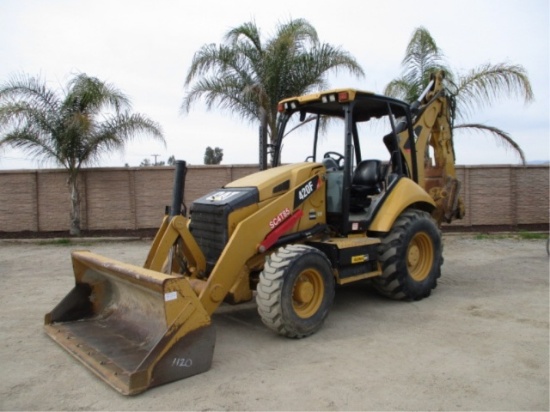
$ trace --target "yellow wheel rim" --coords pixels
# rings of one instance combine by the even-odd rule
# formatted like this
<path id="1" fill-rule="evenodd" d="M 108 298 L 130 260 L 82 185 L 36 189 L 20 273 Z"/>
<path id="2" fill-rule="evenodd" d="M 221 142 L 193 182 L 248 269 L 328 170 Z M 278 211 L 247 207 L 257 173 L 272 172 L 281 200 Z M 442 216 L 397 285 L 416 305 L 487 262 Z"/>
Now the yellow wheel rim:
<path id="1" fill-rule="evenodd" d="M 293 308 L 297 316 L 301 318 L 308 318 L 314 315 L 318 310 L 322 303 L 325 292 L 323 279 L 321 274 L 319 271 L 312 269 L 307 269 L 300 274 L 297 278 L 293 288 L 292 301 Z"/>
<path id="2" fill-rule="evenodd" d="M 434 256 L 434 250 L 431 238 L 425 233 L 416 233 L 409 244 L 406 255 L 408 272 L 413 279 L 419 282 L 425 280 L 428 276 L 432 267 Z"/>

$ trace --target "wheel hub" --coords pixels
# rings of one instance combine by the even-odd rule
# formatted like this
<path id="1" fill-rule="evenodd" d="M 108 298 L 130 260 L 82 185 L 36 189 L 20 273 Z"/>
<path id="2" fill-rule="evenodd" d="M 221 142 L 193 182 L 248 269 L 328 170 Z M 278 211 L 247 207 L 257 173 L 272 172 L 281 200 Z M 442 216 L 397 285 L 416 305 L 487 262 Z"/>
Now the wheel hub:
<path id="1" fill-rule="evenodd" d="M 407 266 L 410 276 L 416 281 L 420 282 L 428 277 L 433 264 L 434 254 L 434 247 L 431 238 L 426 233 L 420 232 L 415 235 L 410 241 L 406 256 Z"/>
<path id="2" fill-rule="evenodd" d="M 297 316 L 305 319 L 314 315 L 320 307 L 325 293 L 321 274 L 317 270 L 310 269 L 302 272 L 295 281 L 292 294 L 293 308 Z"/>
<path id="3" fill-rule="evenodd" d="M 408 263 L 409 267 L 413 267 L 417 265 L 420 258 L 420 253 L 419 249 L 417 245 L 413 245 L 409 248 L 408 259 Z"/>
<path id="4" fill-rule="evenodd" d="M 296 301 L 303 304 L 311 302 L 314 295 L 314 287 L 312 283 L 307 279 L 300 278 L 297 283 L 294 294 L 294 297 Z"/>

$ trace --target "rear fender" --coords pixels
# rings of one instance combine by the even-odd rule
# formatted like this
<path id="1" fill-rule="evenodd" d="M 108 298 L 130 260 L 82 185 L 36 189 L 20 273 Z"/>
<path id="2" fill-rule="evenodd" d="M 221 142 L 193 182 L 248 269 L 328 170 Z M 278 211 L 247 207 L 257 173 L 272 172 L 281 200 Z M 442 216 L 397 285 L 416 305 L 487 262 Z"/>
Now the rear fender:
<path id="1" fill-rule="evenodd" d="M 412 206 L 431 213 L 436 207 L 435 203 L 428 193 L 412 180 L 407 178 L 401 178 L 381 202 L 383 202 L 368 229 L 369 231 L 386 233 L 390 231 L 397 217 L 406 209 Z"/>

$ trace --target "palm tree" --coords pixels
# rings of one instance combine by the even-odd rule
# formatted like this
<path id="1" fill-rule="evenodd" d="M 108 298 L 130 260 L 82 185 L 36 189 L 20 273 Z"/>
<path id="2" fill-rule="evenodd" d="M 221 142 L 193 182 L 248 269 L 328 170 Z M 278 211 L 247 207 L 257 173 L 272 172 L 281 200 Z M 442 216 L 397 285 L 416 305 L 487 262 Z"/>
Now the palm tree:
<path id="1" fill-rule="evenodd" d="M 411 102 L 417 99 L 424 88 L 428 85 L 431 73 L 438 70 L 443 70 L 449 83 L 455 86 L 451 92 L 455 99 L 456 107 L 453 113 L 453 129 L 472 130 L 492 135 L 500 142 L 517 153 L 524 165 L 526 161 L 523 151 L 508 133 L 498 128 L 478 123 L 465 123 L 455 124 L 455 120 L 463 121 L 477 109 L 488 107 L 502 97 L 521 97 L 527 104 L 535 98 L 526 71 L 522 66 L 503 63 L 482 65 L 471 70 L 464 74 L 453 72 L 447 64 L 443 53 L 427 29 L 420 27 L 414 31 L 406 51 L 402 64 L 404 70 L 401 76 L 388 84 L 385 89 L 385 94 Z"/>
<path id="2" fill-rule="evenodd" d="M 189 88 L 182 105 L 182 110 L 188 112 L 193 102 L 204 96 L 208 109 L 215 105 L 231 112 L 250 122 L 259 121 L 260 127 L 273 143 L 277 135 L 277 104 L 283 98 L 306 93 L 326 86 L 326 74 L 332 70 L 344 69 L 357 76 L 363 76 L 364 72 L 354 58 L 339 48 L 319 41 L 316 30 L 305 19 L 295 19 L 278 26 L 274 36 L 262 43 L 261 32 L 254 22 L 245 23 L 228 31 L 225 37 L 225 43 L 220 45 L 212 44 L 205 45 L 195 54 L 185 80 L 185 86 Z"/>
<path id="3" fill-rule="evenodd" d="M 136 134 L 146 134 L 164 143 L 164 138 L 159 125 L 141 114 L 130 113 L 130 103 L 127 97 L 115 87 L 85 74 L 77 74 L 69 81 L 67 89 L 61 93 L 57 93 L 47 87 L 46 83 L 40 79 L 25 75 L 15 76 L 0 86 L 0 148 L 9 147 L 21 149 L 38 160 L 52 161 L 66 169 L 68 173 L 67 181 L 71 199 L 71 210 L 70 233 L 74 235 L 80 235 L 80 192 L 78 175 L 82 167 L 94 164 L 102 154 L 123 149 L 126 142 Z"/>

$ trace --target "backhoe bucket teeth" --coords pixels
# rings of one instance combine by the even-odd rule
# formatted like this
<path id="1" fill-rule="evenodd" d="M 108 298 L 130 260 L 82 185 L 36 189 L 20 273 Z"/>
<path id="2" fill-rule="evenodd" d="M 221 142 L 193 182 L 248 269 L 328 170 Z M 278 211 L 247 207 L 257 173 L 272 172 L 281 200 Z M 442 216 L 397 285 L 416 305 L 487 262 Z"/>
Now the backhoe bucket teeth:
<path id="1" fill-rule="evenodd" d="M 139 394 L 149 388 L 204 372 L 210 368 L 215 344 L 215 332 L 209 316 L 201 304 L 187 279 L 158 272 L 124 263 L 85 251 L 72 252 L 72 258 L 76 284 L 72 290 L 45 318 L 45 330 L 49 336 L 101 378 L 121 393 L 127 395 Z"/>

